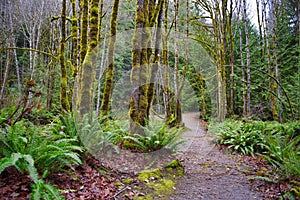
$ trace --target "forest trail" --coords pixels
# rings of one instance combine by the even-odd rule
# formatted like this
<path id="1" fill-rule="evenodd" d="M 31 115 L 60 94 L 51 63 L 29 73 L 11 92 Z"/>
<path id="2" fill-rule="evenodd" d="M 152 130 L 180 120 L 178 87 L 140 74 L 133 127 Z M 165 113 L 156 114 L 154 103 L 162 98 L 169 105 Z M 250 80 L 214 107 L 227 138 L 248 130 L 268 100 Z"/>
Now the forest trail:
<path id="1" fill-rule="evenodd" d="M 183 136 L 184 139 L 188 139 L 188 142 L 180 148 L 180 154 L 179 156 L 182 161 L 185 168 L 185 175 L 179 178 L 177 182 L 176 188 L 173 194 L 169 199 L 174 200 L 193 200 L 197 199 L 206 200 L 215 200 L 219 199 L 226 200 L 244 200 L 261 199 L 259 192 L 252 191 L 251 180 L 242 172 L 247 170 L 247 166 L 234 160 L 231 155 L 225 154 L 217 148 L 213 142 L 214 137 L 206 132 L 201 124 L 197 113 L 183 114 L 183 120 L 185 124 L 190 130 L 186 132 Z"/>

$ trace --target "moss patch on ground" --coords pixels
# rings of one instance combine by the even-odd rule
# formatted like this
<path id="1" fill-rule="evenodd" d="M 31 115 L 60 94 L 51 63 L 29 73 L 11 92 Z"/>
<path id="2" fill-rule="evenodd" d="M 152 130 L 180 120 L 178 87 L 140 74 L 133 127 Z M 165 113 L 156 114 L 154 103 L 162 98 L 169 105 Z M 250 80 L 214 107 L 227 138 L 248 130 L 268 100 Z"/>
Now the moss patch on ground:
<path id="1" fill-rule="evenodd" d="M 138 178 L 138 179 L 144 183 L 145 184 L 143 184 L 139 186 L 139 190 L 144 192 L 146 195 L 142 197 L 137 197 L 133 199 L 139 200 L 137 199 L 154 199 L 152 198 L 158 199 L 156 198 L 163 199 L 167 196 L 173 193 L 173 191 L 175 188 L 175 182 L 176 178 L 184 174 L 184 169 L 181 163 L 177 160 L 174 160 L 168 164 L 162 169 L 145 170 L 139 173 Z"/>

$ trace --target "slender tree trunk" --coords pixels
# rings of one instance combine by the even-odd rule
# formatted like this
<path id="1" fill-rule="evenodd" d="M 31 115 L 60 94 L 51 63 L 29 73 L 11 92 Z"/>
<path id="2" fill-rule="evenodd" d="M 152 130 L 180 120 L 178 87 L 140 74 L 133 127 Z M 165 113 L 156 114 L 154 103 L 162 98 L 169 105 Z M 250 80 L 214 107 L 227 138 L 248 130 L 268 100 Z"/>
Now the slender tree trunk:
<path id="1" fill-rule="evenodd" d="M 106 54 L 107 56 L 106 48 L 108 37 L 107 39 L 106 33 L 104 36 L 104 38 L 101 59 L 101 63 L 100 65 L 98 77 L 97 90 L 97 99 L 96 112 L 96 116 L 98 116 L 99 115 L 101 99 L 101 81 L 104 74 L 105 68 L 105 66 L 107 62 Z M 108 24 L 107 23 L 105 30 L 105 32 L 108 28 Z"/>
<path id="2" fill-rule="evenodd" d="M 103 97 L 101 107 L 101 115 L 106 116 L 107 116 L 110 108 L 110 103 L 112 90 L 113 86 L 114 66 L 114 53 L 116 38 L 117 24 L 118 12 L 119 4 L 119 0 L 114 0 L 114 5 L 113 5 L 111 21 L 110 30 L 110 39 L 108 47 L 108 67 L 107 67 L 105 83 Z"/>
<path id="3" fill-rule="evenodd" d="M 181 106 L 180 95 L 180 90 L 179 63 L 179 52 L 178 48 L 179 36 L 179 0 L 174 0 L 175 17 L 174 21 L 175 27 L 175 34 L 174 53 L 175 60 L 174 67 L 174 81 L 175 101 L 175 109 L 174 111 L 175 125 L 178 126 L 181 124 L 182 120 Z"/>
<path id="4" fill-rule="evenodd" d="M 70 111 L 70 105 L 68 97 L 68 91 L 67 93 L 68 87 L 68 81 L 67 68 L 65 62 L 65 53 L 66 33 L 66 0 L 63 0 L 62 3 L 62 12 L 61 16 L 62 20 L 61 25 L 61 33 L 60 52 L 60 57 L 59 55 L 61 73 L 60 88 L 60 100 L 62 109 L 67 110 L 65 111 Z"/>
<path id="5" fill-rule="evenodd" d="M 81 52 L 81 62 L 83 61 L 82 58 L 84 58 L 84 61 L 82 65 L 82 70 L 80 74 L 79 96 L 77 102 L 77 106 L 80 114 L 84 114 L 92 112 L 94 103 L 93 95 L 94 93 L 94 87 L 96 75 L 96 68 L 98 49 L 96 48 L 98 44 L 98 16 L 99 0 L 91 0 L 91 6 L 89 16 L 90 16 L 89 37 L 89 43 L 86 55 L 85 57 L 83 52 Z M 87 16 L 83 16 L 82 27 L 86 30 L 85 17 Z M 85 13 L 87 8 L 88 3 L 84 1 L 83 7 Z M 83 41 L 86 41 L 83 35 Z M 85 47 L 81 50 L 85 51 Z"/>
<path id="6" fill-rule="evenodd" d="M 169 76 L 169 72 L 168 53 L 168 14 L 169 0 L 165 0 L 164 3 L 164 27 L 163 40 L 162 59 L 164 71 L 163 75 L 164 89 L 164 98 L 165 114 L 166 122 L 170 122 L 171 118 L 170 96 Z"/>
<path id="7" fill-rule="evenodd" d="M 240 55 L 241 59 L 242 75 L 242 92 L 243 108 L 243 116 L 245 117 L 247 116 L 246 99 L 247 98 L 246 95 L 246 85 L 245 68 L 244 58 L 243 51 L 243 44 L 242 31 L 240 27 L 239 31 L 240 39 Z"/>
<path id="8" fill-rule="evenodd" d="M 154 95 L 155 85 L 156 81 L 156 77 L 159 65 L 160 51 L 160 47 L 162 40 L 162 28 L 163 12 L 163 8 L 164 0 L 163 0 L 160 6 L 159 10 L 158 19 L 157 23 L 155 40 L 154 55 L 153 62 L 151 62 L 150 66 L 151 68 L 149 89 L 148 90 L 148 103 L 147 114 L 149 117 L 150 113 L 150 110 L 152 103 Z"/>
<path id="9" fill-rule="evenodd" d="M 247 98 L 246 103 L 247 111 L 247 115 L 250 116 L 251 112 L 251 107 L 250 109 L 251 103 L 251 74 L 250 76 L 251 68 L 251 62 L 250 53 L 249 36 L 248 25 L 247 18 L 246 1 L 247 0 L 243 0 L 244 15 L 245 31 L 246 49 L 246 55 L 247 75 Z"/>
<path id="10" fill-rule="evenodd" d="M 228 25 L 230 48 L 230 67 L 231 65 L 230 72 L 230 107 L 229 111 L 230 115 L 234 115 L 235 105 L 234 97 L 235 89 L 234 91 L 235 83 L 234 77 L 235 71 L 235 66 L 234 47 L 234 37 L 232 31 L 232 24 L 233 6 L 233 2 L 234 1 L 230 0 L 230 8 L 228 18 Z"/>
<path id="11" fill-rule="evenodd" d="M 15 31 L 13 25 L 14 24 L 13 19 L 13 15 L 14 11 L 11 2 L 9 2 L 9 17 L 10 29 L 12 33 L 11 38 L 12 46 L 15 47 L 16 47 L 16 42 Z M 21 97 L 21 79 L 20 75 L 19 64 L 18 60 L 17 53 L 16 49 L 13 50 L 15 64 L 16 68 L 17 81 L 18 85 L 18 89 L 20 97 Z M 1 57 L 0 59 L 2 59 Z"/>
<path id="12" fill-rule="evenodd" d="M 267 14 L 267 2 L 264 1 L 263 4 L 263 13 L 265 22 L 264 23 L 265 42 L 267 54 L 267 63 L 269 74 L 270 77 L 274 76 L 273 75 L 273 71 L 271 65 L 271 54 L 270 37 L 269 28 L 267 28 L 271 25 L 268 23 Z M 270 109 L 272 113 L 273 119 L 276 119 L 277 117 L 277 113 L 274 113 L 273 110 L 274 106 L 274 102 L 275 98 L 276 98 L 272 92 L 270 92 L 269 96 L 270 100 Z M 269 78 L 269 87 L 270 91 L 274 91 L 273 90 L 273 84 L 274 80 L 272 78 Z"/>
<path id="13" fill-rule="evenodd" d="M 260 0 L 256 0 L 256 5 L 258 24 L 259 36 L 260 40 L 261 56 L 261 63 L 263 63 L 264 52 L 263 45 L 262 24 L 261 20 L 262 21 L 260 14 Z"/>
<path id="14" fill-rule="evenodd" d="M 6 54 L 5 70 L 4 72 L 2 85 L 0 95 L 0 102 L 3 101 L 5 88 L 6 82 L 8 77 L 10 62 L 10 53 L 8 50 Z"/>
<path id="15" fill-rule="evenodd" d="M 83 64 L 87 52 L 88 46 L 88 0 L 82 0 L 81 3 L 81 20 L 80 37 L 80 63 L 82 66 L 82 62 Z"/>
<path id="16" fill-rule="evenodd" d="M 272 36 L 272 48 L 273 54 L 272 58 L 273 62 L 273 75 L 275 79 L 279 81 L 278 69 L 277 56 L 277 49 L 276 26 L 276 15 L 275 11 L 276 7 L 276 1 L 272 0 L 270 4 L 270 9 L 272 24 L 271 26 L 272 28 L 271 32 Z M 273 80 L 273 91 L 276 95 L 277 92 L 277 98 L 274 95 L 273 101 L 273 105 L 272 110 L 274 120 L 282 122 L 282 106 L 280 103 L 279 108 L 280 111 L 278 115 L 278 110 L 277 106 L 278 102 L 276 98 L 281 99 L 280 88 L 275 80 L 274 82 Z"/>
<path id="17" fill-rule="evenodd" d="M 72 8 L 71 30 L 72 37 L 73 39 L 73 43 L 72 52 L 71 56 L 74 60 L 73 64 L 74 66 L 72 70 L 73 72 L 73 78 L 75 81 L 78 71 L 78 67 L 80 63 L 79 62 L 79 51 L 78 46 L 79 48 L 78 41 L 78 34 L 79 36 L 78 29 L 78 21 L 76 5 L 76 0 L 71 0 Z"/>
<path id="18" fill-rule="evenodd" d="M 150 4 L 149 0 L 136 0 L 137 10 L 136 9 L 135 29 L 133 38 L 132 43 L 133 43 L 132 56 L 131 84 L 133 85 L 133 90 L 130 101 L 130 107 L 129 114 L 131 119 L 130 128 L 130 133 L 144 133 L 140 126 L 144 126 L 147 124 L 149 117 L 147 114 L 148 104 L 148 82 L 149 74 L 148 76 L 149 68 L 149 43 L 151 40 L 150 22 L 149 21 L 150 17 L 149 8 Z"/>

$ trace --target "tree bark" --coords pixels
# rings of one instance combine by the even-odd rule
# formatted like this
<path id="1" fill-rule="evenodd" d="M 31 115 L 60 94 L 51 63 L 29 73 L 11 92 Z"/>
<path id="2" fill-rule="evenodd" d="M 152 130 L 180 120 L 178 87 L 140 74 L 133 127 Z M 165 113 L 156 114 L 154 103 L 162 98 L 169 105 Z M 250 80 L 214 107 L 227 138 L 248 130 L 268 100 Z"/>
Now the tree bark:
<path id="1" fill-rule="evenodd" d="M 114 52 L 116 39 L 117 25 L 118 12 L 119 4 L 119 0 L 114 0 L 114 4 L 112 9 L 112 13 L 110 25 L 110 39 L 108 47 L 108 67 L 107 67 L 105 83 L 103 96 L 101 108 L 101 115 L 103 116 L 107 116 L 110 108 L 110 103 L 112 90 L 113 86 L 114 66 Z"/>
<path id="2" fill-rule="evenodd" d="M 251 68 L 251 62 L 250 53 L 249 36 L 249 30 L 247 19 L 247 15 L 246 0 L 243 0 L 244 16 L 245 30 L 246 54 L 246 62 L 247 70 L 246 74 L 247 80 L 247 95 L 246 104 L 247 116 L 250 116 L 251 112 L 251 74 L 250 76 Z"/>
<path id="3" fill-rule="evenodd" d="M 163 76 L 164 87 L 163 90 L 164 96 L 165 116 L 166 122 L 169 123 L 171 119 L 171 113 L 170 98 L 170 94 L 169 75 L 169 71 L 168 52 L 168 14 L 169 0 L 165 0 L 164 3 L 164 17 L 163 21 L 164 25 L 164 30 L 162 43 L 163 47 L 162 52 L 162 59 L 164 71 Z"/>
<path id="4" fill-rule="evenodd" d="M 67 93 L 68 87 L 68 81 L 67 68 L 65 62 L 65 53 L 66 33 L 66 0 L 63 0 L 62 3 L 62 7 L 61 20 L 62 18 L 61 27 L 61 33 L 60 50 L 60 54 L 59 56 L 61 73 L 60 86 L 60 100 L 61 106 L 63 110 L 70 111 L 70 105 L 68 97 L 68 91 Z"/>
<path id="5" fill-rule="evenodd" d="M 89 43 L 87 51 L 85 58 L 84 56 L 84 52 L 81 52 L 81 59 L 84 57 L 84 61 L 82 65 L 82 70 L 80 74 L 79 87 L 79 96 L 77 102 L 77 109 L 81 115 L 89 113 L 93 111 L 94 106 L 94 98 L 93 100 L 95 77 L 96 79 L 95 71 L 96 71 L 95 67 L 97 62 L 97 56 L 98 52 L 97 48 L 98 42 L 98 14 L 99 0 L 92 0 L 91 2 L 90 15 L 89 13 L 90 18 L 89 35 Z M 82 24 L 83 29 L 86 29 L 87 24 L 85 24 L 85 17 L 87 16 L 82 16 L 83 19 Z M 85 0 L 83 6 L 85 15 L 86 10 L 84 10 L 88 8 L 88 2 Z M 83 40 L 82 41 L 83 44 L 86 41 L 85 36 L 82 36 Z M 85 51 L 85 48 L 81 48 L 81 50 Z"/>

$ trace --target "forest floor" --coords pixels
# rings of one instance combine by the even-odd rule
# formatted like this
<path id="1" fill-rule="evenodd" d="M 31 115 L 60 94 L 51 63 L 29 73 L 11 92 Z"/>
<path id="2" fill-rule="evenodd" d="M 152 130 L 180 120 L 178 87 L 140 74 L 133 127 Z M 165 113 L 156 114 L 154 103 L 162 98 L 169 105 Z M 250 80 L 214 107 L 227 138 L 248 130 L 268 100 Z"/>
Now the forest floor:
<path id="1" fill-rule="evenodd" d="M 183 164 L 185 171 L 183 175 L 175 179 L 176 184 L 174 190 L 171 194 L 155 197 L 155 199 L 186 200 L 193 200 L 202 199 L 215 200 L 220 199 L 224 200 L 273 199 L 279 199 L 280 195 L 280 189 L 283 193 L 287 185 L 281 184 L 280 188 L 275 184 L 267 183 L 249 177 L 267 173 L 271 171 L 266 162 L 257 157 L 234 155 L 227 153 L 224 147 L 220 147 L 214 143 L 215 139 L 214 135 L 207 132 L 205 128 L 205 122 L 199 120 L 197 112 L 184 115 L 185 126 L 190 129 L 184 133 L 183 138 L 188 141 L 180 147 L 180 151 L 178 158 Z M 84 155 L 84 164 L 79 166 L 74 166 L 75 170 L 67 169 L 63 172 L 52 173 L 46 180 L 58 187 L 66 199 L 133 199 L 133 197 L 138 196 L 142 199 L 149 193 L 138 186 L 145 184 L 141 181 L 139 181 L 136 174 L 123 173 L 114 170 L 88 155 Z M 0 176 L 0 200 L 9 199 L 30 199 L 31 185 L 32 181 L 27 174 L 20 174 L 14 167 L 10 167 L 3 172 Z"/>

